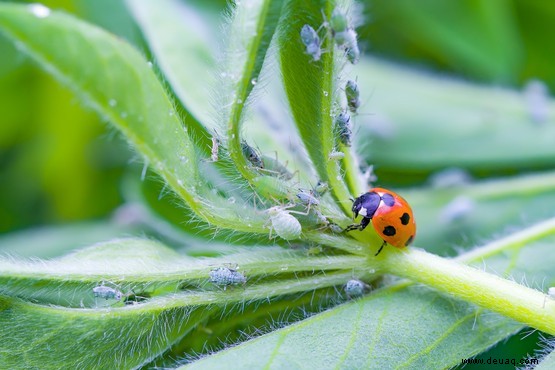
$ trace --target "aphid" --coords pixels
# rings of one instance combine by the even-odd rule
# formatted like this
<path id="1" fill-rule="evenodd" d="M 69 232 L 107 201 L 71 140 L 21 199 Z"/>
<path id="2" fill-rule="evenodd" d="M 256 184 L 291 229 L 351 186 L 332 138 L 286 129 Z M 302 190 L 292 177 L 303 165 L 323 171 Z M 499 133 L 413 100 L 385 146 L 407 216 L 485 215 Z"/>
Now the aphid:
<path id="1" fill-rule="evenodd" d="M 350 120 L 350 116 L 347 111 L 343 111 L 335 117 L 335 129 L 337 133 L 339 141 L 346 146 L 351 146 L 352 132 L 352 126 Z"/>
<path id="2" fill-rule="evenodd" d="M 320 201 L 317 199 L 316 194 L 312 191 L 307 192 L 301 189 L 299 193 L 296 194 L 298 198 L 301 202 L 302 203 L 307 206 L 315 205 L 319 205 Z"/>
<path id="3" fill-rule="evenodd" d="M 322 181 L 320 179 L 314 188 L 314 192 L 320 196 L 324 195 L 329 189 L 329 186 L 327 182 L 324 182 Z M 341 154 L 343 154 L 342 152 Z"/>
<path id="4" fill-rule="evenodd" d="M 321 48 L 321 42 L 320 38 L 317 33 L 312 27 L 307 24 L 305 24 L 302 28 L 300 33 L 302 42 L 305 46 L 306 50 L 306 54 L 311 55 L 314 61 L 319 61 L 322 53 Z"/>
<path id="5" fill-rule="evenodd" d="M 276 206 L 269 208 L 266 212 L 268 213 L 271 224 L 270 237 L 271 239 L 271 231 L 274 230 L 277 235 L 282 238 L 286 240 L 292 240 L 297 239 L 301 236 L 302 228 L 300 222 L 293 216 L 288 212 L 300 213 L 302 212 L 288 211 L 280 206 Z"/>
<path id="6" fill-rule="evenodd" d="M 333 151 L 328 156 L 328 158 L 330 161 L 333 160 L 335 161 L 343 159 L 345 155 L 343 152 Z"/>
<path id="7" fill-rule="evenodd" d="M 102 284 L 93 288 L 93 293 L 96 298 L 103 298 L 107 300 L 110 299 L 114 299 L 118 301 L 122 298 L 123 294 L 122 292 L 118 290 L 108 286 L 105 286 L 103 282 Z"/>
<path id="8" fill-rule="evenodd" d="M 346 296 L 350 299 L 359 297 L 363 295 L 367 292 L 369 291 L 370 287 L 365 283 L 357 279 L 351 279 L 345 284 L 344 289 Z"/>
<path id="9" fill-rule="evenodd" d="M 355 42 L 349 46 L 346 50 L 346 55 L 347 59 L 352 63 L 350 64 L 357 64 L 360 58 L 360 50 L 356 41 L 356 36 L 355 38 Z"/>
<path id="10" fill-rule="evenodd" d="M 333 38 L 337 46 L 341 49 L 345 51 L 348 59 L 352 64 L 356 64 L 358 61 L 360 56 L 360 52 L 358 47 L 357 36 L 356 32 L 350 23 L 347 15 L 338 8 L 335 8 L 329 22 L 329 26 Z"/>
<path id="11" fill-rule="evenodd" d="M 242 141 L 241 146 L 243 154 L 251 164 L 255 167 L 260 169 L 264 168 L 264 163 L 260 155 L 257 150 L 250 146 L 246 141 Z"/>
<path id="12" fill-rule="evenodd" d="M 214 284 L 219 286 L 223 286 L 224 290 L 226 290 L 227 286 L 245 284 L 246 282 L 246 277 L 235 269 L 227 268 L 229 267 L 219 267 L 214 269 L 209 272 L 209 281 Z"/>
<path id="13" fill-rule="evenodd" d="M 218 138 L 214 136 L 213 136 L 211 140 L 212 140 L 211 156 L 211 160 L 214 162 L 218 161 L 219 153 L 219 146 L 220 142 Z"/>
<path id="14" fill-rule="evenodd" d="M 348 80 L 345 87 L 345 93 L 349 110 L 355 114 L 361 103 L 360 98 L 360 94 L 358 86 L 356 82 L 352 80 Z"/>
<path id="15" fill-rule="evenodd" d="M 366 193 L 360 196 L 354 201 L 352 209 L 355 219 L 359 214 L 363 217 L 360 223 L 349 226 L 344 231 L 348 231 L 357 229 L 363 231 L 372 221 L 372 225 L 375 230 L 382 238 L 383 242 L 376 255 L 380 253 L 384 246 L 388 243 L 397 248 L 403 248 L 409 245 L 413 241 L 416 231 L 416 226 L 412 210 L 407 202 L 399 195 L 389 190 L 381 188 L 372 188 Z"/>
<path id="16" fill-rule="evenodd" d="M 264 167 L 264 168 L 261 172 L 270 176 L 278 177 L 284 180 L 289 180 L 293 178 L 294 174 L 289 171 L 286 166 L 280 162 L 277 158 L 277 151 L 276 153 L 276 158 L 265 156 L 261 157 Z"/>

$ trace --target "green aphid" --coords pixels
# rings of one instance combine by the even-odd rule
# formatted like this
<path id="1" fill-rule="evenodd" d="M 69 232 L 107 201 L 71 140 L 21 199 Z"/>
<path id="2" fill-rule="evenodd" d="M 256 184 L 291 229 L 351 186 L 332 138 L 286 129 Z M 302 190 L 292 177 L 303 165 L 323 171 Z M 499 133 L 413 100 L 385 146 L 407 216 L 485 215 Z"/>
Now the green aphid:
<path id="1" fill-rule="evenodd" d="M 352 126 L 350 120 L 350 116 L 347 111 L 343 111 L 335 117 L 335 128 L 339 141 L 344 145 L 349 147 L 351 146 L 352 132 Z"/>
<path id="2" fill-rule="evenodd" d="M 345 87 L 345 93 L 349 110 L 355 114 L 361 103 L 360 98 L 360 94 L 358 86 L 356 82 L 352 80 L 348 80 Z"/>
<path id="3" fill-rule="evenodd" d="M 264 163 L 261 157 L 261 156 L 256 149 L 250 146 L 246 141 L 242 141 L 241 146 L 243 154 L 252 165 L 257 168 L 264 168 Z"/>

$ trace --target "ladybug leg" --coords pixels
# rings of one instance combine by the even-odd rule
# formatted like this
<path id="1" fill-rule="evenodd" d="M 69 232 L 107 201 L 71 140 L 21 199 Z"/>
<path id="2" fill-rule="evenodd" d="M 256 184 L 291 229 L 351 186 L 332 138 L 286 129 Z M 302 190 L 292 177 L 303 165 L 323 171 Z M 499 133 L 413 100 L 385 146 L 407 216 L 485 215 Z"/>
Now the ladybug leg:
<path id="1" fill-rule="evenodd" d="M 379 249 L 375 255 L 376 257 L 379 254 L 387 243 L 385 240 L 384 240 L 382 244 Z"/>
<path id="2" fill-rule="evenodd" d="M 344 232 L 352 231 L 357 229 L 361 231 L 365 229 L 369 224 L 371 220 L 372 219 L 364 217 L 361 221 L 360 224 L 353 224 L 344 229 Z"/>

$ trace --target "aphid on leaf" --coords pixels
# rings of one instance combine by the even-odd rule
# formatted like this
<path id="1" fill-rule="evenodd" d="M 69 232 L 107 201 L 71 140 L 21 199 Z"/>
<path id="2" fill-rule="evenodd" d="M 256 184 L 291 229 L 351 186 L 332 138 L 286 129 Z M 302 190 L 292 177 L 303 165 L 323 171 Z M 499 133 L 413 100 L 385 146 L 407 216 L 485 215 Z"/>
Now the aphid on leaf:
<path id="1" fill-rule="evenodd" d="M 304 214 L 304 213 L 293 211 L 287 211 L 285 207 L 279 206 L 275 206 L 270 208 L 266 211 L 268 214 L 271 225 L 270 236 L 271 239 L 271 231 L 273 230 L 280 237 L 286 240 L 292 240 L 297 239 L 301 236 L 302 228 L 300 222 L 296 218 L 290 214 L 290 212 Z"/>
<path id="2" fill-rule="evenodd" d="M 329 22 L 324 22 L 324 26 L 329 27 L 332 36 L 337 46 L 341 49 L 345 51 L 347 58 L 352 64 L 356 64 L 358 62 L 360 55 L 357 39 L 357 34 L 350 22 L 346 14 L 338 8 L 335 8 Z"/>
<path id="3" fill-rule="evenodd" d="M 302 28 L 300 33 L 301 39 L 306 49 L 306 54 L 311 55 L 314 61 L 319 61 L 322 53 L 321 48 L 321 42 L 320 38 L 317 33 L 312 27 L 307 24 L 305 24 Z"/>
<path id="4" fill-rule="evenodd" d="M 331 161 L 337 161 L 342 159 L 346 156 L 345 155 L 343 152 L 333 151 L 328 155 L 328 159 Z"/>
<path id="5" fill-rule="evenodd" d="M 352 126 L 350 121 L 351 117 L 347 111 L 343 111 L 335 117 L 335 130 L 337 134 L 339 140 L 343 145 L 347 146 L 351 146 L 352 134 Z"/>
<path id="6" fill-rule="evenodd" d="M 315 193 L 312 191 L 307 192 L 301 189 L 299 193 L 297 193 L 297 197 L 301 202 L 302 203 L 307 206 L 315 205 L 319 205 L 320 203 L 319 199 L 317 198 Z"/>
<path id="7" fill-rule="evenodd" d="M 260 169 L 264 168 L 264 163 L 260 155 L 257 150 L 249 145 L 246 141 L 242 141 L 241 146 L 243 154 L 251 164 L 255 167 Z"/>
<path id="8" fill-rule="evenodd" d="M 107 300 L 109 299 L 113 299 L 117 301 L 122 300 L 120 299 L 124 296 L 122 292 L 114 288 L 107 286 L 105 286 L 103 282 L 101 285 L 97 286 L 92 289 L 95 298 L 103 298 Z"/>
<path id="9" fill-rule="evenodd" d="M 235 269 L 233 269 L 226 267 L 219 267 L 214 269 L 209 272 L 209 281 L 214 284 L 219 286 L 223 286 L 225 291 L 228 286 L 235 285 L 241 285 L 246 283 L 246 277 L 241 273 Z"/>
<path id="10" fill-rule="evenodd" d="M 359 108 L 361 103 L 360 98 L 360 94 L 358 86 L 356 82 L 352 80 L 348 80 L 345 87 L 345 93 L 349 110 L 354 113 L 356 113 L 358 108 Z"/>
<path id="11" fill-rule="evenodd" d="M 329 189 L 329 186 L 327 182 L 324 182 L 322 181 L 320 179 L 314 188 L 314 192 L 320 196 L 324 195 Z"/>
<path id="12" fill-rule="evenodd" d="M 363 282 L 357 279 L 351 279 L 345 284 L 344 289 L 346 296 L 350 299 L 359 297 L 363 295 L 370 290 L 370 286 Z"/>

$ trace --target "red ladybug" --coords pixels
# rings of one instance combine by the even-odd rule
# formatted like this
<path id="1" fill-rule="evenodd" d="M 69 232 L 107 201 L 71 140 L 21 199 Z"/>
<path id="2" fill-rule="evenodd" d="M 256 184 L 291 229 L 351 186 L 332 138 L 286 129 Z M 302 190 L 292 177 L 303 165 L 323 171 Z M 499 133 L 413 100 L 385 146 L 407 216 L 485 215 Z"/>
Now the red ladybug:
<path id="1" fill-rule="evenodd" d="M 383 239 L 383 243 L 376 254 L 376 256 L 381 252 L 384 246 L 388 243 L 397 248 L 403 248 L 409 245 L 413 241 L 416 231 L 416 223 L 415 223 L 412 210 L 406 200 L 392 191 L 381 188 L 372 188 L 366 193 L 356 198 L 353 204 L 352 209 L 355 219 L 359 214 L 363 217 L 360 224 L 355 224 L 347 227 L 346 231 L 356 230 L 364 230 L 372 220 L 372 225 L 375 230 Z"/>

